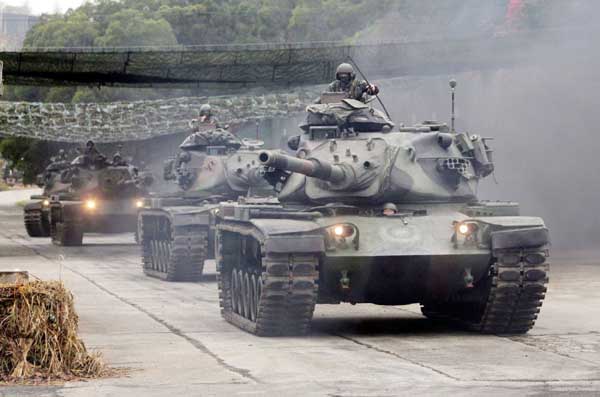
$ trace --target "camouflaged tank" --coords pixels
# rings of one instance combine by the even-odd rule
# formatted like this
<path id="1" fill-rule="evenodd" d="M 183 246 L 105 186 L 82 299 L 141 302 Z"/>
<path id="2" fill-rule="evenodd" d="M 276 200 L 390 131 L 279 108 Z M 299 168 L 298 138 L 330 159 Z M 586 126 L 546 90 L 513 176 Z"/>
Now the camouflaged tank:
<path id="1" fill-rule="evenodd" d="M 146 200 L 146 206 L 139 214 L 139 233 L 141 240 L 143 270 L 145 274 L 169 281 L 198 281 L 202 278 L 205 259 L 214 259 L 214 229 L 215 215 L 219 202 L 226 200 L 237 200 L 239 196 L 255 195 L 264 196 L 273 194 L 272 188 L 263 178 L 261 172 L 263 167 L 259 164 L 258 154 L 262 146 L 262 142 L 239 139 L 224 129 L 217 128 L 192 134 L 180 146 L 181 151 L 177 157 L 166 163 L 164 179 L 178 183 L 179 191 L 174 195 L 163 197 L 154 197 Z"/>
<path id="2" fill-rule="evenodd" d="M 477 201 L 477 183 L 493 171 L 492 154 L 485 138 L 464 132 L 456 132 L 442 124 L 429 122 L 413 127 L 392 128 L 391 122 L 367 104 L 351 100 L 311 105 L 303 135 L 289 142 L 295 156 L 263 150 L 258 157 L 278 191 L 279 204 L 254 203 L 250 201 L 221 204 L 216 235 L 221 313 L 227 321 L 251 333 L 262 336 L 304 334 L 308 331 L 316 304 L 365 303 L 384 305 L 420 304 L 427 317 L 452 319 L 475 331 L 487 333 L 525 333 L 533 326 L 545 295 L 548 278 L 548 231 L 541 218 L 520 216 L 517 203 Z"/>
<path id="3" fill-rule="evenodd" d="M 109 161 L 101 154 L 94 152 L 78 156 L 71 163 L 68 169 L 61 174 L 61 182 L 70 185 L 66 191 L 51 195 L 50 200 L 50 231 L 53 243 L 57 245 L 70 246 L 78 246 L 82 245 L 84 233 L 114 233 L 137 232 L 137 212 L 143 205 L 143 197 L 147 195 L 147 187 L 152 184 L 152 176 L 147 173 L 140 173 L 137 168 L 122 160 L 119 154 L 114 156 L 113 161 Z"/>
<path id="4" fill-rule="evenodd" d="M 61 176 L 64 171 L 68 169 L 70 165 L 64 156 L 64 152 L 61 152 L 57 158 L 53 158 L 51 164 L 47 166 L 43 173 L 37 176 L 36 184 L 43 190 L 41 195 L 32 195 L 29 202 L 24 205 L 24 222 L 27 233 L 31 237 L 50 237 L 50 223 L 49 219 L 50 207 L 50 199 L 51 195 L 55 195 L 67 191 L 70 185 L 63 182 Z"/>

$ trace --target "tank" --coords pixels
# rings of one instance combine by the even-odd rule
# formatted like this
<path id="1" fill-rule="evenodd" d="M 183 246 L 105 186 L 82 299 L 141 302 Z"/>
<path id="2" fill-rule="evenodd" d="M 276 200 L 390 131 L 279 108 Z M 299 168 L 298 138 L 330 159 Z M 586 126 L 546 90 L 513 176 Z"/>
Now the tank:
<path id="1" fill-rule="evenodd" d="M 38 175 L 36 183 L 39 187 L 43 189 L 41 195 L 32 195 L 24 207 L 24 224 L 27 232 L 30 237 L 50 237 L 50 223 L 49 219 L 50 207 L 50 199 L 51 195 L 55 195 L 68 190 L 70 184 L 64 183 L 61 179 L 61 174 L 70 167 L 63 150 L 57 157 L 53 157 L 50 164 L 46 168 L 43 173 Z"/>
<path id="2" fill-rule="evenodd" d="M 149 173 L 141 172 L 134 166 L 124 161 L 117 152 L 111 161 L 95 150 L 93 143 L 89 146 L 85 153 L 76 157 L 65 171 L 61 172 L 61 183 L 68 184 L 68 190 L 50 196 L 50 232 L 53 244 L 65 246 L 82 246 L 84 233 L 114 233 L 137 232 L 137 212 L 143 205 L 143 199 L 147 194 L 147 188 L 153 183 Z"/>
<path id="3" fill-rule="evenodd" d="M 290 146 L 296 150 L 295 156 L 269 151 L 260 151 L 259 158 L 278 193 L 279 203 L 266 204 L 248 200 L 221 204 L 216 232 L 216 254 L 222 316 L 231 323 L 258 336 L 300 335 L 308 333 L 316 304 L 367 303 L 382 305 L 420 304 L 427 317 L 450 319 L 474 331 L 498 334 L 523 334 L 533 326 L 545 295 L 548 278 L 548 231 L 542 219 L 520 215 L 518 203 L 480 201 L 477 197 L 478 182 L 493 172 L 492 152 L 485 137 L 458 131 L 443 124 L 429 121 L 413 127 L 395 127 L 373 109 L 360 106 L 360 118 L 352 111 L 327 115 L 329 110 L 354 106 L 345 101 L 342 105 L 323 104 L 311 105 L 303 136 L 290 140 Z M 371 116 L 385 121 L 378 126 L 366 120 Z M 323 116 L 313 117 L 317 108 Z"/>
<path id="4" fill-rule="evenodd" d="M 141 240 L 143 271 L 147 275 L 169 281 L 198 281 L 202 279 L 205 259 L 214 259 L 214 233 L 215 215 L 220 202 L 226 200 L 236 200 L 241 196 L 265 197 L 274 195 L 272 188 L 262 176 L 262 167 L 258 160 L 258 154 L 262 146 L 261 141 L 241 140 L 224 129 L 212 129 L 198 132 L 189 136 L 180 146 L 181 151 L 177 157 L 168 161 L 165 167 L 164 179 L 175 183 L 179 190 L 173 195 L 152 197 L 146 200 L 146 206 L 139 213 L 139 233 Z"/>

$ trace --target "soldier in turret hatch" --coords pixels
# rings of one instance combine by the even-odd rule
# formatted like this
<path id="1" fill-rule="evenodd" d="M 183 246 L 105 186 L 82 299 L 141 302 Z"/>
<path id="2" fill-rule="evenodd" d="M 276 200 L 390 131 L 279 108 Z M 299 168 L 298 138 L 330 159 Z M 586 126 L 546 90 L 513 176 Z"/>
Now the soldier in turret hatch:
<path id="1" fill-rule="evenodd" d="M 119 152 L 116 152 L 113 156 L 112 165 L 115 166 L 126 166 L 128 165 L 126 161 L 124 160 L 123 159 Z"/>
<path id="2" fill-rule="evenodd" d="M 86 147 L 84 153 L 84 161 L 87 166 L 91 166 L 92 165 L 97 168 L 100 168 L 104 166 L 106 162 L 106 157 L 97 150 L 93 141 L 90 140 L 86 143 Z"/>
<path id="3" fill-rule="evenodd" d="M 193 131 L 193 132 L 197 132 L 200 130 L 200 126 L 212 126 L 216 128 L 220 127 L 218 122 L 212 111 L 211 105 L 207 104 L 203 104 L 200 108 L 199 116 L 197 119 L 193 119 L 189 124 Z"/>
<path id="4" fill-rule="evenodd" d="M 89 140 L 86 144 L 86 147 L 84 152 L 84 156 L 88 157 L 90 162 L 94 161 L 96 157 L 100 155 L 99 151 L 96 149 L 95 144 L 93 141 Z"/>
<path id="5" fill-rule="evenodd" d="M 353 66 L 348 63 L 341 63 L 336 70 L 336 80 L 329 85 L 328 90 L 330 92 L 343 92 L 347 93 L 349 98 L 365 102 L 368 98 L 368 96 L 373 96 L 379 94 L 379 89 L 376 85 L 370 84 L 363 80 L 357 80 L 356 77 Z"/>

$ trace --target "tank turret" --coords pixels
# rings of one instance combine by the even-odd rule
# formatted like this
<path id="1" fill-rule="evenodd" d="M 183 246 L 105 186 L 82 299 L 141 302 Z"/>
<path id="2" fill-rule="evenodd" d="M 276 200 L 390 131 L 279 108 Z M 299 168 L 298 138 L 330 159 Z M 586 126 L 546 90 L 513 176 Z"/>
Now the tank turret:
<path id="1" fill-rule="evenodd" d="M 259 149 L 263 146 L 263 142 L 246 139 L 242 140 L 225 130 L 217 129 L 208 131 L 200 131 L 189 136 L 180 147 L 181 151 L 175 158 L 169 160 L 165 165 L 163 177 L 167 181 L 175 181 L 184 194 L 190 196 L 220 196 L 237 198 L 238 194 L 243 194 L 250 189 L 270 189 L 262 176 L 262 168 L 259 163 L 258 158 Z"/>

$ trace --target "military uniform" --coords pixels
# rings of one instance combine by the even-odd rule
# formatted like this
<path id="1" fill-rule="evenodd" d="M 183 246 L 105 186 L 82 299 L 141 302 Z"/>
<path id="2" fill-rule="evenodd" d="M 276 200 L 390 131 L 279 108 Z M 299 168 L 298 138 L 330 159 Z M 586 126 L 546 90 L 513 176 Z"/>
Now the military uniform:
<path id="1" fill-rule="evenodd" d="M 329 85 L 328 90 L 330 92 L 343 92 L 347 93 L 349 98 L 357 100 L 365 100 L 365 95 L 369 89 L 369 84 L 362 80 L 358 80 L 354 79 L 348 83 L 344 83 L 344 82 L 340 80 L 336 80 Z"/>
<path id="2" fill-rule="evenodd" d="M 220 124 L 216 118 L 213 114 L 210 105 L 205 104 L 201 107 L 199 116 L 197 119 L 193 119 L 190 123 L 190 128 L 191 126 L 193 132 L 198 132 L 202 129 L 206 129 L 199 126 L 207 126 L 217 128 L 221 128 Z"/>
<path id="3" fill-rule="evenodd" d="M 329 92 L 342 93 L 347 93 L 349 98 L 366 102 L 368 95 L 377 95 L 379 91 L 378 87 L 370 84 L 363 80 L 357 80 L 354 69 L 351 64 L 343 63 L 338 66 L 336 73 L 336 80 L 329 85 L 328 90 Z"/>

